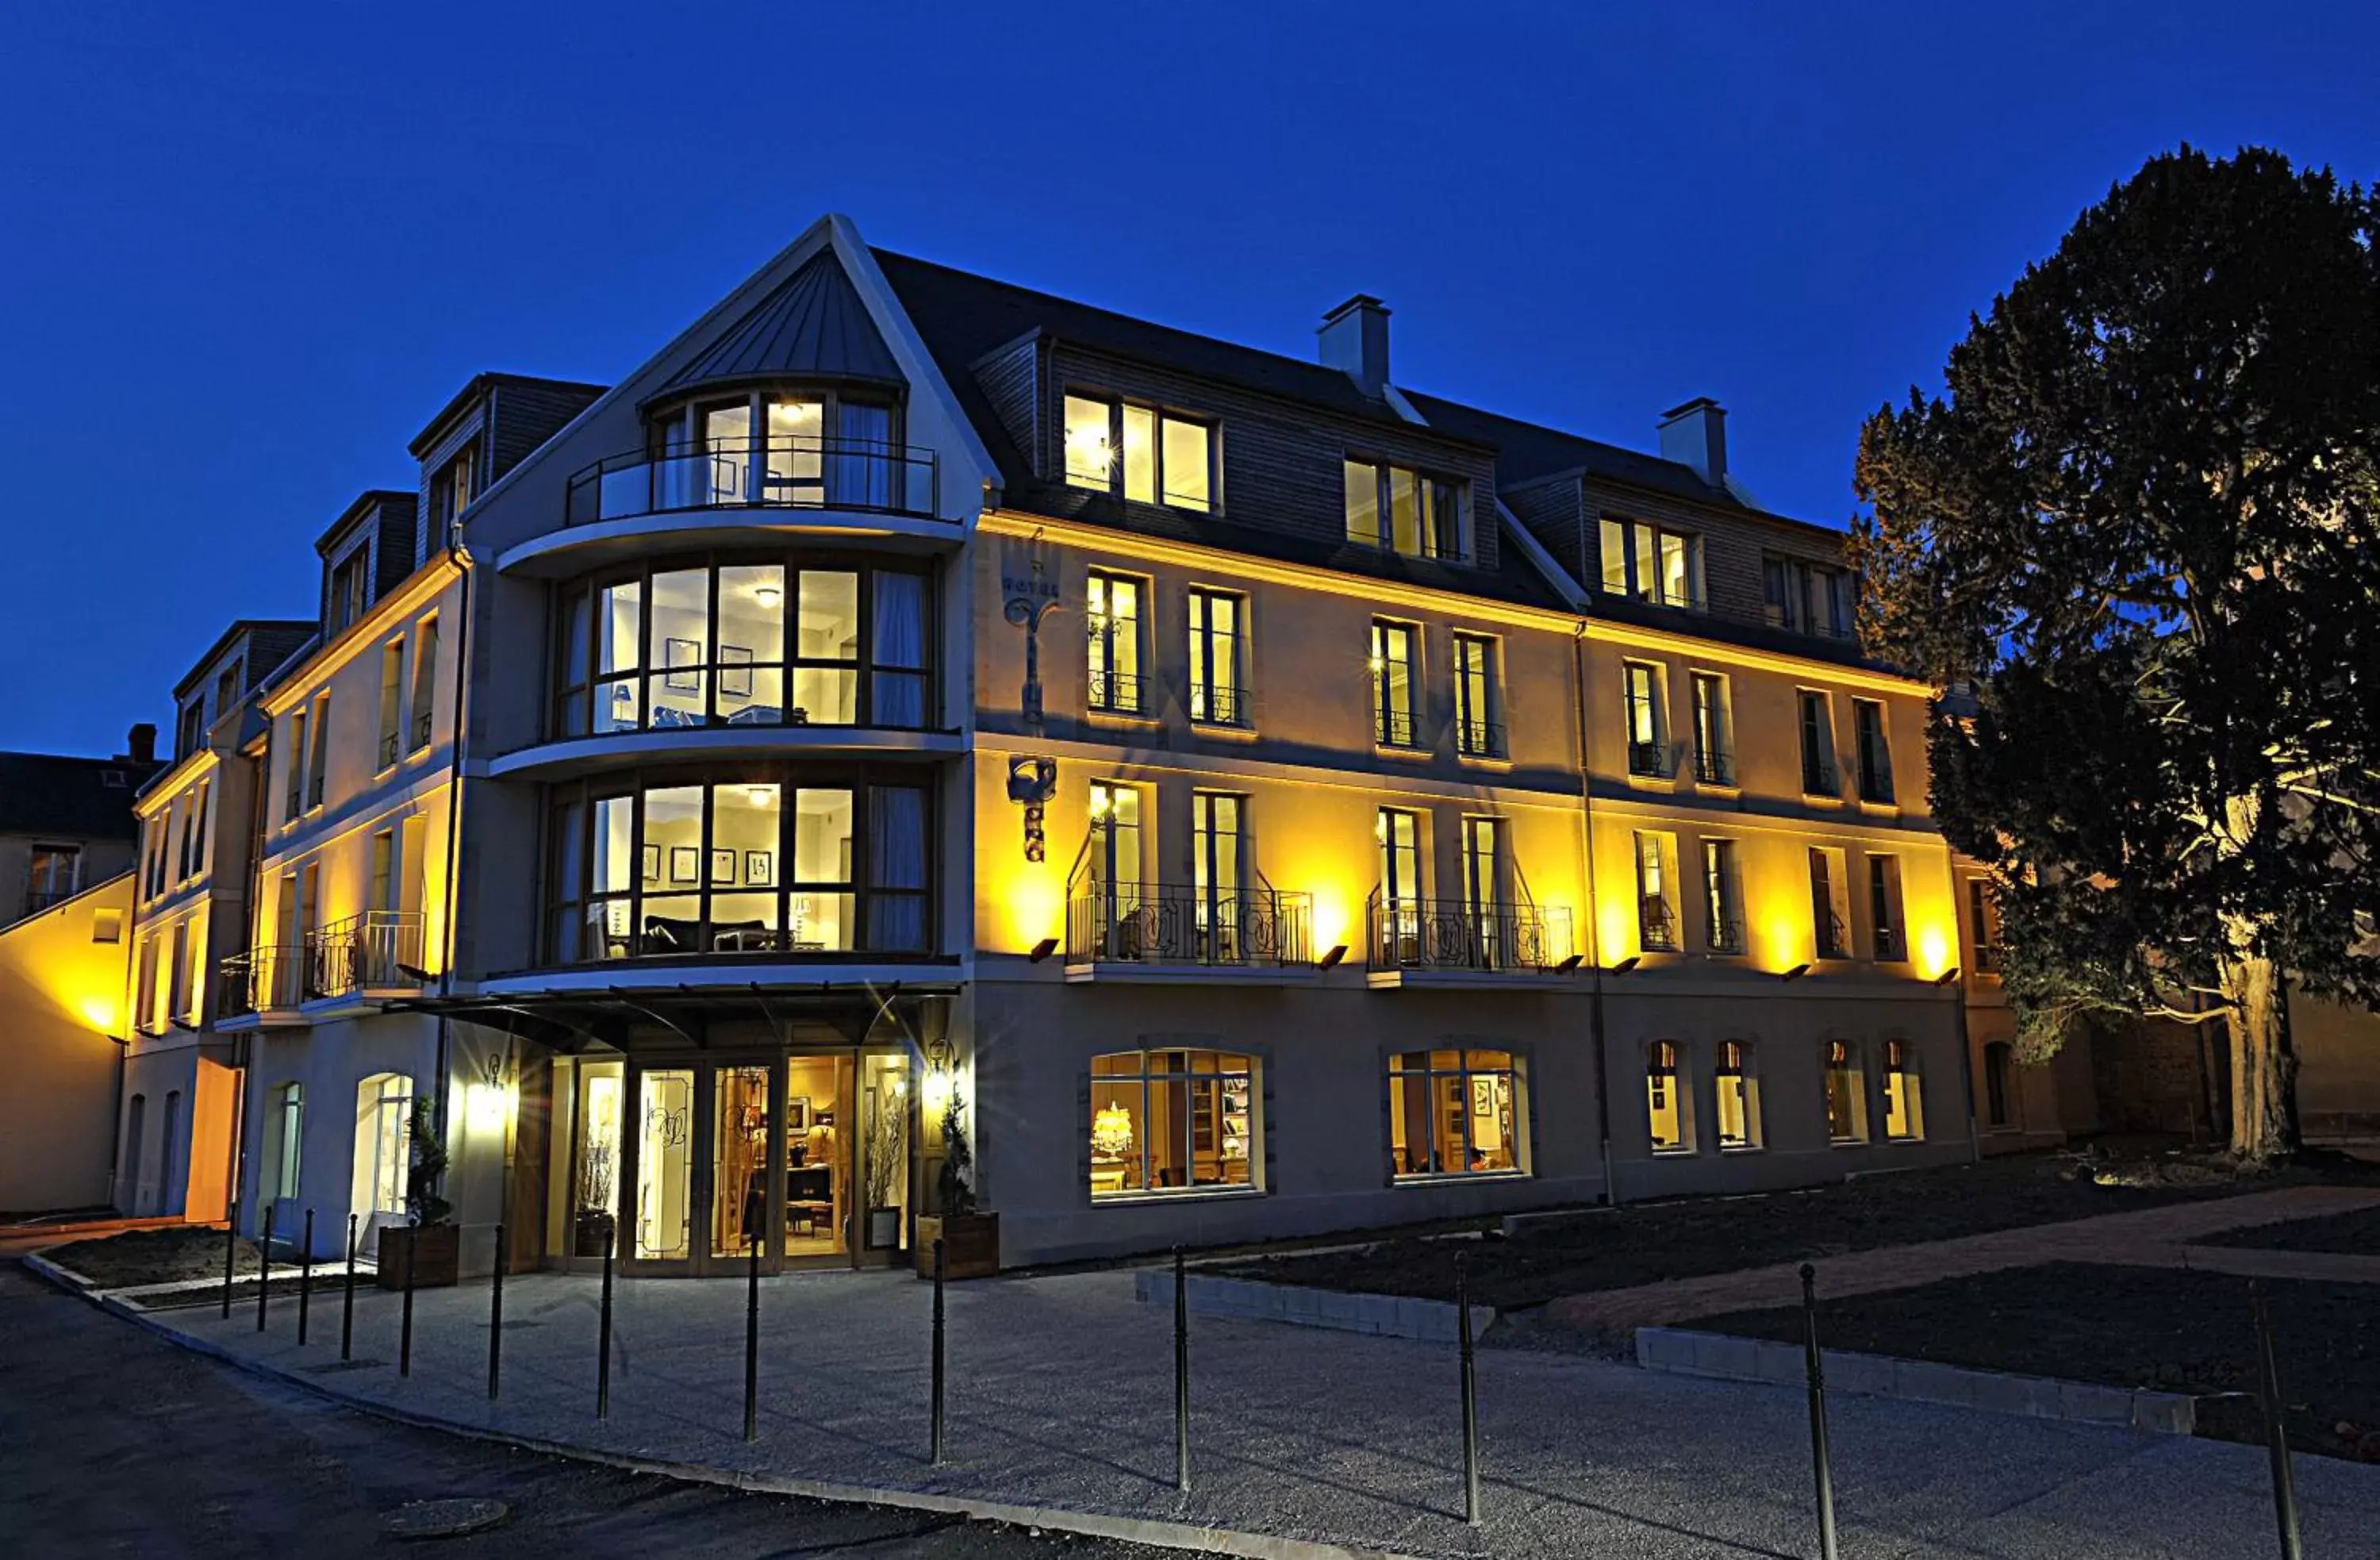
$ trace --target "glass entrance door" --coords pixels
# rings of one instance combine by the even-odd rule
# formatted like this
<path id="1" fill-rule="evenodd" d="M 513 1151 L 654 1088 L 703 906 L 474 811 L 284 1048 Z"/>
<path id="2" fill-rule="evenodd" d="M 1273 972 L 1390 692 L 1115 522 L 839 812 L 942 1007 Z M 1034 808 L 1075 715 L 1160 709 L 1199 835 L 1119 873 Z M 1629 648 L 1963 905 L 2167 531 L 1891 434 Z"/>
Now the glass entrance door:
<path id="1" fill-rule="evenodd" d="M 842 1265 L 851 1260 L 851 1232 L 855 1210 L 853 1142 L 858 1132 L 855 1109 L 856 1058 L 850 1052 L 832 1054 L 788 1056 L 785 1065 L 783 1212 L 782 1250 L 788 1265 Z"/>
<path id="2" fill-rule="evenodd" d="M 623 1159 L 625 1064 L 613 1062 L 586 1062 L 577 1070 L 575 1147 L 571 1188 L 571 1261 L 599 1261 L 618 1233 Z"/>
<path id="3" fill-rule="evenodd" d="M 694 1099 L 696 1076 L 692 1068 L 645 1069 L 638 1077 L 636 1215 L 628 1257 L 638 1261 L 684 1261 L 692 1256 Z"/>
<path id="4" fill-rule="evenodd" d="M 862 1058 L 860 1107 L 863 1127 L 859 1148 L 859 1183 L 864 1194 L 860 1211 L 859 1232 L 864 1252 L 872 1259 L 895 1261 L 908 1249 L 912 1103 L 909 1057 L 905 1052 L 870 1053 Z"/>
<path id="5" fill-rule="evenodd" d="M 771 1119 L 772 1069 L 764 1064 L 717 1067 L 712 1076 L 714 1110 L 710 1255 L 714 1271 L 736 1259 L 747 1259 L 755 1242 L 766 1247 L 771 1214 L 769 1169 L 775 1154 Z"/>

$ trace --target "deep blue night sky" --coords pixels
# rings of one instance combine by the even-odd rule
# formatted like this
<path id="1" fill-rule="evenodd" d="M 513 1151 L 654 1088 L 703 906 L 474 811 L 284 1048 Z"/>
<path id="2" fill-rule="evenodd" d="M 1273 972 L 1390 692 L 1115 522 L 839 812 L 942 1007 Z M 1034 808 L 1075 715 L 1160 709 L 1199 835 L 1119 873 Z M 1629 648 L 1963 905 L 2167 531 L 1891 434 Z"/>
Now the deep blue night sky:
<path id="1" fill-rule="evenodd" d="M 2253 140 L 2368 182 L 2380 171 L 2380 7 L 2217 4 L 1961 6 L 1240 5 L 654 5 L 47 6 L 15 11 L 0 58 L 0 456 L 10 477 L 0 649 L 13 671 L 0 748 L 109 752 L 132 719 L 169 720 L 168 689 L 232 616 L 312 614 L 316 537 L 361 488 L 413 483 L 404 444 L 476 370 L 495 368 L 613 382 L 826 210 L 847 212 L 871 241 L 1193 329 L 1305 357 L 1320 311 L 1357 289 L 1389 300 L 1400 383 L 1643 447 L 1659 409 L 1705 392 L 1729 406 L 1734 469 L 1771 508 L 1840 524 L 1859 419 L 1937 372 L 1966 319 L 2145 156 L 2184 140 L 2224 152 Z"/>

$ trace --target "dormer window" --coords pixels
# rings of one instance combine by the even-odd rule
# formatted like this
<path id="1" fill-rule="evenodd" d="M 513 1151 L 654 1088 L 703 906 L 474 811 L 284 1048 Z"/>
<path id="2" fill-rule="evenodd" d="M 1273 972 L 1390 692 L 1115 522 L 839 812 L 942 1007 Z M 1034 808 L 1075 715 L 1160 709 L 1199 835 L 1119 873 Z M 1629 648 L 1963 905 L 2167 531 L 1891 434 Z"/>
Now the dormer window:
<path id="1" fill-rule="evenodd" d="M 1705 605 L 1701 538 L 1693 534 L 1607 516 L 1600 522 L 1601 588 L 1604 591 L 1657 604 L 1699 610 Z"/>
<path id="2" fill-rule="evenodd" d="M 430 491 L 432 537 L 443 537 L 479 494 L 476 446 L 468 443 L 432 477 Z"/>
<path id="3" fill-rule="evenodd" d="M 328 630 L 334 636 L 360 618 L 370 603 L 370 547 L 358 544 L 334 566 L 331 576 Z"/>
<path id="4" fill-rule="evenodd" d="M 1069 486 L 1108 493 L 1134 502 L 1153 503 L 1201 512 L 1212 512 L 1216 487 L 1214 428 L 1208 423 L 1117 399 L 1068 393 L 1064 399 L 1065 481 Z"/>
<path id="5" fill-rule="evenodd" d="M 1399 466 L 1348 457 L 1343 463 L 1345 529 L 1350 541 L 1415 557 L 1466 562 L 1470 554 L 1464 487 L 1462 483 Z"/>

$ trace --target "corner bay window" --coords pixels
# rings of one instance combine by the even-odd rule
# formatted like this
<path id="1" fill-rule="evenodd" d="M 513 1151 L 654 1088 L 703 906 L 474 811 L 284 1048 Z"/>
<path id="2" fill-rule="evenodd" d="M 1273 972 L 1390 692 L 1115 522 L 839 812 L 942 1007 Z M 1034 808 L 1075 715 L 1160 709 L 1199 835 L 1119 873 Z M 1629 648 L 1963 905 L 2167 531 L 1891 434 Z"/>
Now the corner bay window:
<path id="1" fill-rule="evenodd" d="M 1392 1174 L 1401 1177 L 1524 1171 L 1525 1107 L 1514 1058 L 1504 1051 L 1442 1049 L 1398 1054 L 1390 1057 L 1389 1084 Z"/>
<path id="2" fill-rule="evenodd" d="M 1111 398 L 1069 393 L 1064 398 L 1064 479 L 1070 486 L 1116 494 L 1128 500 L 1207 512 L 1214 507 L 1213 429 L 1207 423 Z"/>
<path id="3" fill-rule="evenodd" d="M 924 784 L 869 783 L 844 771 L 765 765 L 728 776 L 649 776 L 555 788 L 550 811 L 548 957 L 551 963 L 573 963 L 637 957 L 752 954 L 926 953 L 929 945 L 930 805 Z"/>
<path id="4" fill-rule="evenodd" d="M 737 562 L 664 564 L 565 587 L 557 598 L 558 647 L 554 727 L 556 737 L 713 725 L 818 725 L 920 728 L 930 716 L 931 593 L 923 573 L 856 563 L 801 565 L 781 555 Z"/>
<path id="5" fill-rule="evenodd" d="M 1257 1187 L 1254 1165 L 1258 1163 L 1254 1061 L 1247 1055 L 1207 1050 L 1177 1049 L 1119 1053 L 1094 1057 L 1090 1075 L 1089 1188 L 1093 1198 Z"/>

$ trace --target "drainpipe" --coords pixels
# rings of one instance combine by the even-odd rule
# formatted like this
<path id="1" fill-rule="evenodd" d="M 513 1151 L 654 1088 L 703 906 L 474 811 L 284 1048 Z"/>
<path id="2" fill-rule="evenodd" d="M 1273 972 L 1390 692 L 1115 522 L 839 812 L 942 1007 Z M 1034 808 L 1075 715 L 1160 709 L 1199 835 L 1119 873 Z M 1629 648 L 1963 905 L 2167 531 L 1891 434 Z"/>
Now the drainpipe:
<path id="1" fill-rule="evenodd" d="M 1592 818 L 1586 666 L 1584 648 L 1585 625 L 1582 620 L 1573 632 L 1573 672 L 1584 862 L 1585 873 L 1585 908 L 1589 957 L 1592 969 L 1590 1018 L 1599 1146 L 1607 1206 L 1618 1207 L 1620 1200 L 1613 1174 L 1608 1078 L 1604 960 L 1601 954 Z"/>
<path id="2" fill-rule="evenodd" d="M 1979 1164 L 1981 1160 L 1979 1129 L 1977 1123 L 1973 1071 L 1966 1001 L 1966 975 L 1962 972 L 1958 980 L 1949 985 L 1954 1003 L 1955 1026 L 1972 1163 Z"/>
<path id="3" fill-rule="evenodd" d="M 124 1101 L 130 1040 L 107 1033 L 104 1037 L 118 1048 L 114 1071 L 113 1106 L 107 1185 L 109 1206 L 115 1209 L 122 1143 Z"/>

